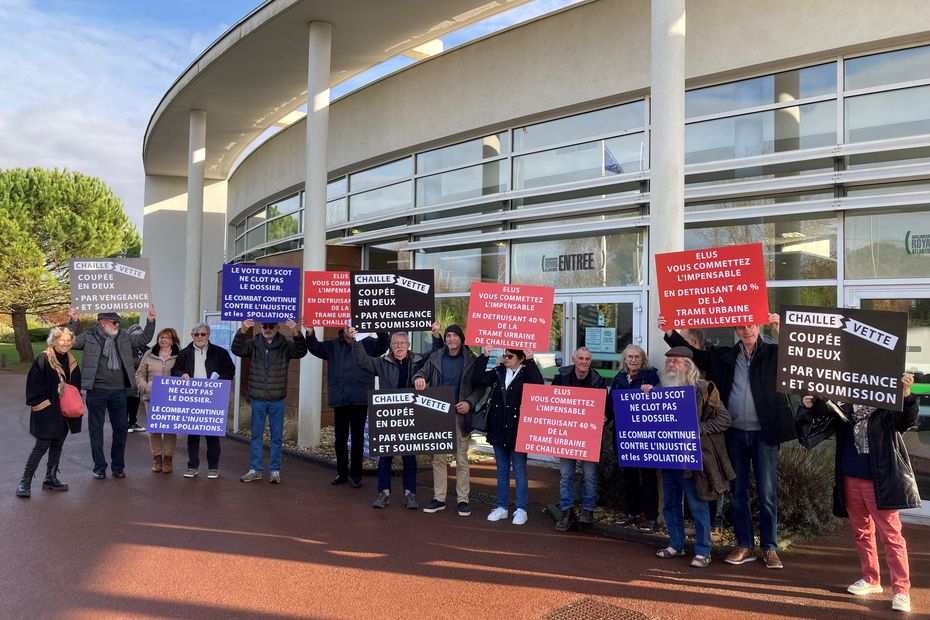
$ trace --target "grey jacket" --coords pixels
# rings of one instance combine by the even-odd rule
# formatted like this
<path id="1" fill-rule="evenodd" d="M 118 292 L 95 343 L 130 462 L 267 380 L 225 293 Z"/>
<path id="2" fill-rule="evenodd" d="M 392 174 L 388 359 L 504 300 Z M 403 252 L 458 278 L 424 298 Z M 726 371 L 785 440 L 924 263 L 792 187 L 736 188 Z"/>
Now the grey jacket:
<path id="1" fill-rule="evenodd" d="M 127 388 L 135 385 L 135 373 L 133 349 L 144 346 L 153 339 L 155 331 L 155 321 L 148 321 L 142 332 L 131 334 L 121 330 L 117 333 L 116 340 L 117 350 L 125 378 L 125 384 Z M 84 351 L 83 359 L 82 390 L 92 390 L 104 343 L 97 333 L 95 325 L 74 338 L 72 348 Z M 67 326 L 72 332 L 76 331 L 78 323 L 70 320 Z"/>

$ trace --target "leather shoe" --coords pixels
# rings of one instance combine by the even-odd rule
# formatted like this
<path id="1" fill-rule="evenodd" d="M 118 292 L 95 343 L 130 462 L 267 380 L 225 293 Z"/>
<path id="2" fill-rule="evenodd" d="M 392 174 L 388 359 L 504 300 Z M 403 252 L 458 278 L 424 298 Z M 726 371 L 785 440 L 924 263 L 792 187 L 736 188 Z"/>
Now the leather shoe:
<path id="1" fill-rule="evenodd" d="M 353 488 L 359 488 L 362 486 L 362 482 L 360 478 L 352 478 L 351 480 L 351 484 Z"/>
<path id="2" fill-rule="evenodd" d="M 757 560 L 754 549 L 746 547 L 738 547 L 726 557 L 724 561 L 730 564 L 737 565 Z"/>
<path id="3" fill-rule="evenodd" d="M 330 484 L 334 486 L 344 484 L 348 482 L 348 477 L 344 476 L 338 476 L 332 480 Z"/>
<path id="4" fill-rule="evenodd" d="M 763 558 L 766 568 L 771 569 L 780 569 L 784 568 L 783 564 L 777 554 L 777 551 L 773 549 L 763 550 Z"/>
<path id="5" fill-rule="evenodd" d="M 102 480 L 106 478 L 106 472 L 104 471 L 94 471 L 93 474 L 94 479 L 98 480 Z"/>
<path id="6" fill-rule="evenodd" d="M 121 471 L 117 472 L 113 472 L 113 477 L 119 479 L 125 478 L 126 476 L 125 472 Z"/>

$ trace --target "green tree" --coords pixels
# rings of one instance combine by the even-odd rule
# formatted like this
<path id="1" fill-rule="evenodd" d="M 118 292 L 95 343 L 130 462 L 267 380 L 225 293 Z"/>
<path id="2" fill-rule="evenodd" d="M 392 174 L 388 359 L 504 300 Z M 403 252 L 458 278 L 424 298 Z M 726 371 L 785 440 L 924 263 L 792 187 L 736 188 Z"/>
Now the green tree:
<path id="1" fill-rule="evenodd" d="M 34 359 L 29 340 L 26 314 L 46 312 L 67 307 L 70 302 L 69 260 L 73 258 L 138 257 L 141 249 L 141 238 L 124 211 L 122 201 L 100 179 L 66 171 L 32 168 L 0 170 L 0 304 L 0 312 L 11 316 L 17 350 L 21 361 L 30 362 Z"/>

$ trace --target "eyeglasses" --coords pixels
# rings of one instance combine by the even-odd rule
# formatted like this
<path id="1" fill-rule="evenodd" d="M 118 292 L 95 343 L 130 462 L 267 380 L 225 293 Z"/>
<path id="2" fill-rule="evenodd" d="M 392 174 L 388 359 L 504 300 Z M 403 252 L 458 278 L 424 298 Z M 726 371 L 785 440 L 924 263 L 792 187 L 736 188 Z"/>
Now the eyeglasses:
<path id="1" fill-rule="evenodd" d="M 263 330 L 274 330 L 278 328 L 277 324 L 263 324 L 262 327 Z"/>
<path id="2" fill-rule="evenodd" d="M 207 333 L 192 333 L 192 337 L 207 337 L 210 335 Z"/>

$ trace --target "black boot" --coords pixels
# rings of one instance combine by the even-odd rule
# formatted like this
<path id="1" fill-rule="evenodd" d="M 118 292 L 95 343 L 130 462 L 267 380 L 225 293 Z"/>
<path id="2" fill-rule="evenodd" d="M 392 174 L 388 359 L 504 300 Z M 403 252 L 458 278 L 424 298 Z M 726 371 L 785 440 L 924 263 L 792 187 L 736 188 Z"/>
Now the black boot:
<path id="1" fill-rule="evenodd" d="M 41 488 L 45 490 L 62 491 L 68 491 L 68 485 L 59 481 L 55 472 L 50 471 L 44 480 Z"/>
<path id="2" fill-rule="evenodd" d="M 50 446 L 50 440 L 42 439 L 37 439 L 33 449 L 27 460 L 23 476 L 17 488 L 16 495 L 20 497 L 31 497 L 31 482 L 41 459 Z"/>
<path id="3" fill-rule="evenodd" d="M 27 498 L 31 496 L 31 478 L 24 477 L 20 482 L 17 488 L 16 492 L 16 496 L 21 497 L 25 497 Z"/>
<path id="4" fill-rule="evenodd" d="M 43 490 L 64 491 L 68 490 L 68 485 L 61 482 L 57 479 L 58 467 L 60 460 L 63 442 L 53 441 L 50 447 L 47 468 L 47 474 L 42 485 Z"/>

